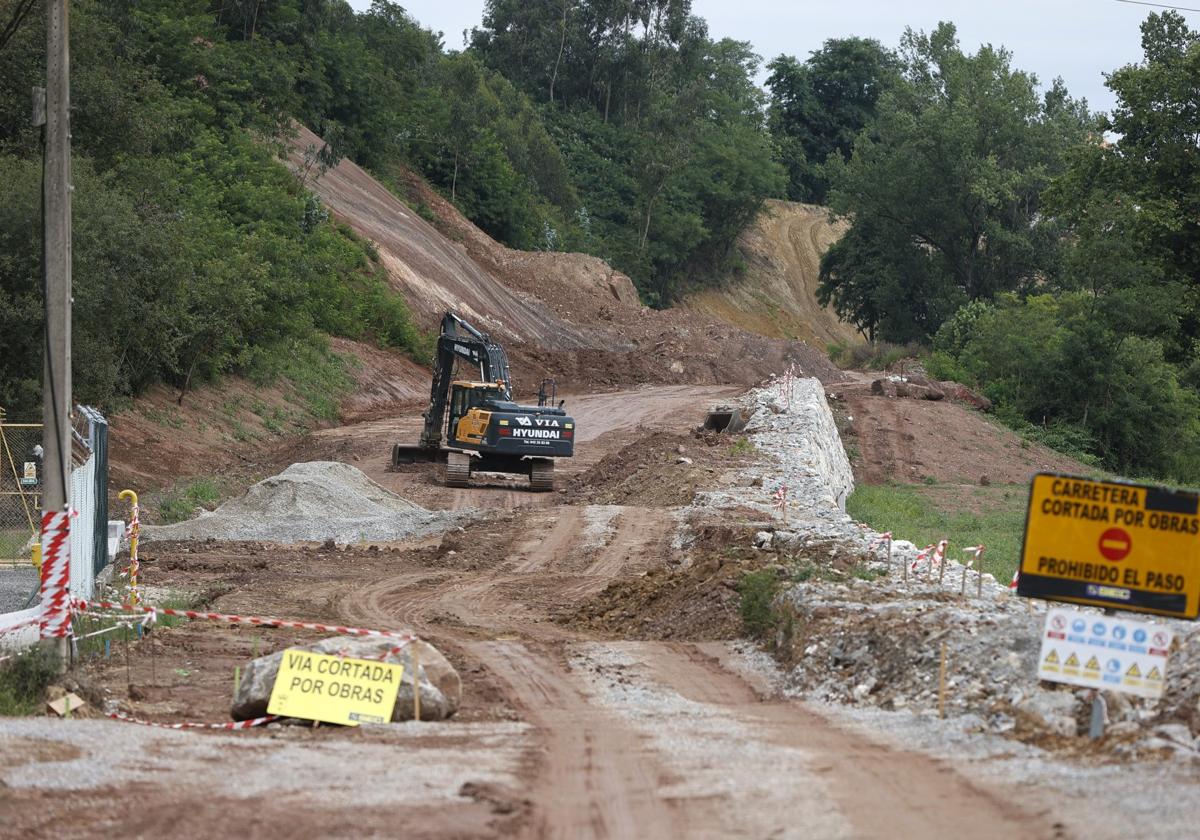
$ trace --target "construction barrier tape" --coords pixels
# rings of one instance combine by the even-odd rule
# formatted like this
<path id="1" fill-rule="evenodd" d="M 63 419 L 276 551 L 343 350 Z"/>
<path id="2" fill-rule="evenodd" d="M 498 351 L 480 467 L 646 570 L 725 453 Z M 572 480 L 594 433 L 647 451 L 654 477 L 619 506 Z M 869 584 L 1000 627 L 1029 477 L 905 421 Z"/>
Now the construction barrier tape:
<path id="1" fill-rule="evenodd" d="M 22 628 L 40 623 L 42 619 L 41 614 L 9 625 L 0 626 L 0 634 L 8 633 Z"/>
<path id="2" fill-rule="evenodd" d="M 66 511 L 48 511 L 42 514 L 41 539 L 43 562 L 41 572 L 41 602 L 43 607 L 40 625 L 41 638 L 59 638 L 68 636 L 71 629 L 71 604 L 69 588 L 70 558 L 70 514 Z"/>
<path id="3" fill-rule="evenodd" d="M 148 721 L 135 718 L 120 712 L 114 712 L 106 714 L 110 718 L 130 723 L 160 728 L 180 730 L 185 729 L 207 729 L 212 730 L 235 731 L 248 729 L 262 725 L 278 719 L 277 715 L 269 715 L 244 721 L 221 723 L 206 723 L 188 722 L 169 724 Z"/>
<path id="4" fill-rule="evenodd" d="M 122 604 L 106 601 L 88 601 L 77 598 L 74 602 L 75 609 L 81 612 L 98 609 L 115 610 L 173 616 L 197 620 L 211 620 L 243 625 L 301 629 L 355 636 L 389 638 L 401 640 L 406 643 L 417 640 L 416 636 L 410 633 L 366 629 L 312 622 L 299 621 L 265 617 L 244 616 L 188 610 L 182 610 L 130 604 Z"/>

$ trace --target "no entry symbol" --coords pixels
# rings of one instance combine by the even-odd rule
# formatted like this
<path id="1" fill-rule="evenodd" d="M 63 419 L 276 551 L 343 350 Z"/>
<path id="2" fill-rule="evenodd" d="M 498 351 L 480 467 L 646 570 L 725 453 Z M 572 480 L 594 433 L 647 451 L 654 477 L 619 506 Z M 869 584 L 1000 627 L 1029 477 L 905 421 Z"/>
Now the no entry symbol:
<path id="1" fill-rule="evenodd" d="M 1132 549 L 1132 541 L 1129 535 L 1125 530 L 1118 528 L 1110 528 L 1101 535 L 1098 547 L 1102 556 L 1111 561 L 1119 561 L 1124 559 Z"/>

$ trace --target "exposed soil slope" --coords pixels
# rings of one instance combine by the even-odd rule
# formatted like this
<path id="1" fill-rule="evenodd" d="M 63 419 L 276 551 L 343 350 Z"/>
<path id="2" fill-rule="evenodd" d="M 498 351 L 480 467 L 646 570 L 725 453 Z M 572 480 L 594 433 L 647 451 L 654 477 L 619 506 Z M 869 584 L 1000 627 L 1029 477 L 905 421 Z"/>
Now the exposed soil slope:
<path id="1" fill-rule="evenodd" d="M 375 245 L 395 287 L 402 292 L 422 327 L 433 330 L 445 309 L 454 309 L 504 342 L 513 362 L 514 379 L 532 391 L 545 374 L 572 388 L 647 383 L 725 383 L 749 385 L 791 365 L 829 382 L 842 377 L 821 351 L 797 341 L 763 337 L 713 317 L 680 311 L 651 311 L 640 304 L 630 279 L 595 257 L 577 254 L 514 251 L 492 240 L 413 173 L 398 172 L 399 186 L 414 205 L 427 207 L 435 222 L 430 224 L 393 193 L 348 159 L 323 174 L 307 165 L 306 153 L 322 141 L 303 127 L 293 141 L 290 161 L 294 170 L 338 218 Z"/>
<path id="2" fill-rule="evenodd" d="M 831 307 L 822 307 L 816 299 L 821 255 L 846 231 L 845 223 L 831 223 L 827 208 L 770 199 L 755 222 L 740 236 L 737 246 L 747 261 L 745 273 L 722 288 L 705 290 L 689 296 L 682 304 L 682 308 L 726 321 L 748 331 L 771 337 L 799 339 L 822 347 L 830 343 L 846 343 L 863 340 L 853 326 L 840 320 Z"/>

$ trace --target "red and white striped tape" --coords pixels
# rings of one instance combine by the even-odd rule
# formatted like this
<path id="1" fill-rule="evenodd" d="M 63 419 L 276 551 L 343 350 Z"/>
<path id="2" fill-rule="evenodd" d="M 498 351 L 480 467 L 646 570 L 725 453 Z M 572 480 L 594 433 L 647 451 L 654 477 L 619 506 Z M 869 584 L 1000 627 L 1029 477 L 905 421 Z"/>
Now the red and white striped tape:
<path id="1" fill-rule="evenodd" d="M 773 494 L 774 501 L 773 503 L 773 507 L 781 510 L 786 506 L 788 489 L 787 484 L 780 486 Z"/>
<path id="2" fill-rule="evenodd" d="M 1009 589 L 1016 589 L 1019 584 L 1019 574 L 1020 570 L 1019 567 L 1014 571 L 1013 577 L 1009 585 Z"/>
<path id="3" fill-rule="evenodd" d="M 885 532 L 880 534 L 869 544 L 868 548 L 873 548 L 878 545 L 891 542 L 893 538 L 892 532 Z"/>
<path id="4" fill-rule="evenodd" d="M 71 602 L 69 588 L 70 564 L 70 514 L 66 511 L 47 511 L 42 512 L 41 541 L 43 557 L 41 573 L 41 595 L 42 613 L 40 625 L 41 638 L 57 638 L 69 636 L 71 626 Z"/>
<path id="5" fill-rule="evenodd" d="M 935 545 L 931 544 L 918 552 L 911 565 L 910 570 L 915 572 L 920 563 L 930 557 L 930 553 L 935 549 Z"/>
<path id="6" fill-rule="evenodd" d="M 178 730 L 187 729 L 204 729 L 230 731 L 235 731 L 248 729 L 262 725 L 278 719 L 277 715 L 269 715 L 244 721 L 221 723 L 211 723 L 185 722 L 172 724 L 160 723 L 138 719 L 120 712 L 107 713 L 108 718 L 153 727 Z"/>
<path id="7" fill-rule="evenodd" d="M 406 643 L 418 639 L 414 634 L 404 632 L 375 630 L 328 624 L 265 617 L 247 616 L 116 603 L 107 601 L 88 601 L 78 598 L 74 602 L 75 609 L 81 612 L 98 609 L 115 610 L 173 616 L 199 620 L 212 620 L 245 625 L 301 629 L 355 636 L 388 638 L 400 640 Z"/>
<path id="8" fill-rule="evenodd" d="M 28 626 L 39 624 L 42 620 L 41 614 L 7 625 L 0 626 L 0 634 L 9 633 Z"/>

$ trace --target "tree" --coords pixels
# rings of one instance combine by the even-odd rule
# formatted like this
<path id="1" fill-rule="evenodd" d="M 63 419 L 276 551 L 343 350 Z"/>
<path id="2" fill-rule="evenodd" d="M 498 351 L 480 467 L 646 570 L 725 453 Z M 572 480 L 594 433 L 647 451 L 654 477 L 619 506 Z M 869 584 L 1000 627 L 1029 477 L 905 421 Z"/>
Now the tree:
<path id="1" fill-rule="evenodd" d="M 1055 271 L 1060 233 L 1057 223 L 1041 214 L 1040 195 L 1050 177 L 1063 169 L 1063 139 L 1082 140 L 1088 130 L 1086 104 L 1071 101 L 1059 83 L 1040 99 L 1035 76 L 1013 69 L 1008 51 L 984 45 L 973 56 L 962 53 L 952 24 L 943 23 L 930 35 L 908 31 L 902 43 L 903 78 L 880 99 L 876 121 L 857 138 L 850 161 L 831 158 L 826 168 L 832 181 L 829 204 L 857 230 L 843 248 L 826 256 L 822 294 L 845 312 L 853 309 L 853 301 L 882 300 L 870 287 L 894 281 L 899 270 L 910 295 L 936 294 L 940 298 L 922 305 L 930 320 L 915 322 L 913 308 L 901 309 L 891 305 L 872 314 L 887 335 L 931 335 L 961 300 L 990 299 L 1000 292 L 1035 287 Z M 895 260 L 893 270 L 876 275 L 865 272 L 844 273 L 833 283 L 835 263 L 864 265 L 881 260 Z M 848 252 L 854 248 L 865 252 L 856 258 Z"/>
<path id="2" fill-rule="evenodd" d="M 833 154 L 844 160 L 850 156 L 856 136 L 874 120 L 879 99 L 897 81 L 899 66 L 896 56 L 875 40 L 858 38 L 829 39 L 802 64 L 792 56 L 781 55 L 767 65 L 771 72 L 766 83 L 770 93 L 768 116 L 770 130 L 779 150 L 779 159 L 789 171 L 787 195 L 790 200 L 824 203 L 829 184 L 822 168 Z"/>

